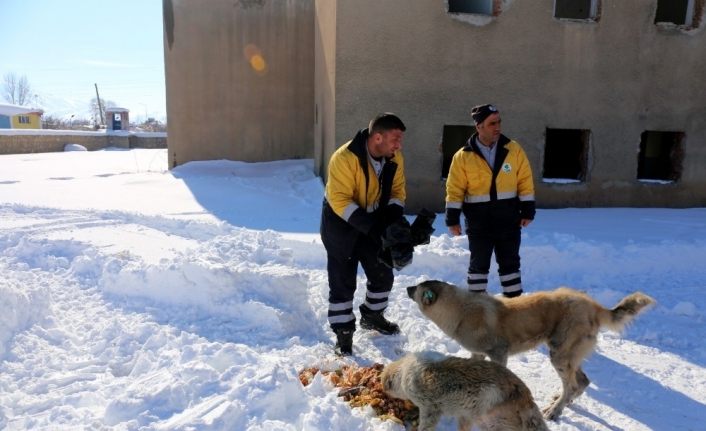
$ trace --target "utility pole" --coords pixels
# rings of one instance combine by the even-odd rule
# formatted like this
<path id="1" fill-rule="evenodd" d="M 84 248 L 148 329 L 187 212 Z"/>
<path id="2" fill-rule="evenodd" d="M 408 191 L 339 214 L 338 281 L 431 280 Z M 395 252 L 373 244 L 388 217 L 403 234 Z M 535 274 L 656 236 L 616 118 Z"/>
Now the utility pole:
<path id="1" fill-rule="evenodd" d="M 97 83 L 94 83 L 95 88 L 97 97 L 97 102 L 99 110 L 101 125 L 105 125 L 105 121 L 104 116 L 102 104 L 100 99 L 98 90 Z"/>

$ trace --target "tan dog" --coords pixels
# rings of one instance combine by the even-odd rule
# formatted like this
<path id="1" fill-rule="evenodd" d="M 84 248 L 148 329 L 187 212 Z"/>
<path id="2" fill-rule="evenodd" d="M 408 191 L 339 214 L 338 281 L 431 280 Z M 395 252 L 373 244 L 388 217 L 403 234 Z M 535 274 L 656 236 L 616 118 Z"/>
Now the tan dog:
<path id="1" fill-rule="evenodd" d="M 420 410 L 418 431 L 434 430 L 442 415 L 455 416 L 458 420 L 458 429 L 469 431 L 474 423 L 482 430 L 527 431 L 543 431 L 548 430 L 541 413 L 533 400 L 529 389 L 518 377 L 506 368 L 493 362 L 446 356 L 433 352 L 422 352 L 407 355 L 385 367 L 381 375 L 381 381 L 385 392 L 392 397 L 411 400 Z"/>
<path id="2" fill-rule="evenodd" d="M 508 356 L 531 349 L 541 343 L 548 345 L 551 362 L 561 379 L 563 388 L 552 404 L 544 410 L 545 417 L 554 420 L 558 418 L 564 407 L 583 392 L 590 382 L 581 368 L 582 360 L 592 352 L 597 341 L 597 334 L 602 327 L 619 331 L 646 307 L 656 303 L 652 298 L 639 292 L 628 295 L 612 310 L 608 310 L 583 293 L 564 287 L 548 292 L 539 292 L 514 298 L 498 298 L 484 294 L 472 293 L 445 282 L 431 280 L 407 288 L 409 297 L 415 301 L 424 315 L 432 321 L 445 333 L 474 354 L 484 354 L 497 363 L 506 365 Z"/>

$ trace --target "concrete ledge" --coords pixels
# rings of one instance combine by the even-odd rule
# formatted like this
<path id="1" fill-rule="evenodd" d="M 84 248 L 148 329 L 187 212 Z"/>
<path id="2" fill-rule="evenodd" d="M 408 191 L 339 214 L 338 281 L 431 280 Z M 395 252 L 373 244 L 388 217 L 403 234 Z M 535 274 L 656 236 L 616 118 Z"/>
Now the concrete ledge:
<path id="1" fill-rule="evenodd" d="M 129 132 L 90 132 L 63 130 L 23 130 L 9 129 L 0 131 L 0 154 L 15 154 L 53 152 L 62 152 L 67 144 L 80 144 L 90 151 L 100 150 L 107 147 L 130 148 L 167 148 L 167 133 Z"/>

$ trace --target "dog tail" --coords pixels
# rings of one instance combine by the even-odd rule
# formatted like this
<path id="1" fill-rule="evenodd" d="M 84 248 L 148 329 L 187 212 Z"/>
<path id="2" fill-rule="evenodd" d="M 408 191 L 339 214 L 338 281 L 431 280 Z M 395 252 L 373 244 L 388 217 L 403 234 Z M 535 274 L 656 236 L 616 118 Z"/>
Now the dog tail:
<path id="1" fill-rule="evenodd" d="M 624 327 L 628 324 L 640 313 L 657 302 L 652 298 L 640 292 L 636 292 L 627 296 L 620 301 L 617 306 L 612 309 L 607 311 L 601 320 L 601 325 L 618 332 L 622 331 Z"/>

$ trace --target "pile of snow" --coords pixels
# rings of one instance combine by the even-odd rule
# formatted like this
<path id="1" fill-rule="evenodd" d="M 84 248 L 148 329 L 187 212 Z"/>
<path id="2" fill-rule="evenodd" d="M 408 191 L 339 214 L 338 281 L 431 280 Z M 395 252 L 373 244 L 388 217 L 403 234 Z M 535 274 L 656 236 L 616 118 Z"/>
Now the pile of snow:
<path id="1" fill-rule="evenodd" d="M 416 249 L 413 263 L 397 274 L 387 316 L 401 325 L 402 335 L 390 337 L 359 329 L 354 336 L 354 357 L 340 359 L 332 354 L 333 336 L 326 321 L 327 297 L 326 255 L 317 232 L 324 185 L 313 174 L 312 160 L 251 163 L 221 161 L 189 163 L 168 172 L 166 150 L 115 150 L 0 156 L 0 411 L 0 429 L 285 430 L 403 430 L 402 426 L 375 418 L 371 409 L 351 409 L 319 374 L 307 388 L 299 383 L 297 372 L 310 365 L 331 371 L 345 364 L 387 363 L 410 351 L 428 350 L 466 357 L 468 353 L 426 320 L 407 297 L 404 287 L 430 278 L 463 284 L 469 256 L 465 237 L 448 237 L 439 216 L 431 243 Z M 523 282 L 528 292 L 568 285 L 584 290 L 608 307 L 636 289 L 655 297 L 659 304 L 642 316 L 622 334 L 601 333 L 597 349 L 583 367 L 593 383 L 565 412 L 558 423 L 549 423 L 550 430 L 701 429 L 706 415 L 706 327 L 704 323 L 706 266 L 706 209 L 566 209 L 538 211 L 537 220 L 523 232 Z M 560 386 L 543 348 L 511 357 L 508 366 L 527 383 L 540 407 L 547 405 Z M 363 301 L 365 279 L 360 273 L 355 305 Z M 445 418 L 440 430 L 455 430 L 455 423 Z M 499 282 L 493 266 L 490 283 L 496 293 Z"/>
<path id="2" fill-rule="evenodd" d="M 78 144 L 68 144 L 64 146 L 64 151 L 68 152 L 69 151 L 87 151 L 87 149 L 85 146 Z"/>

